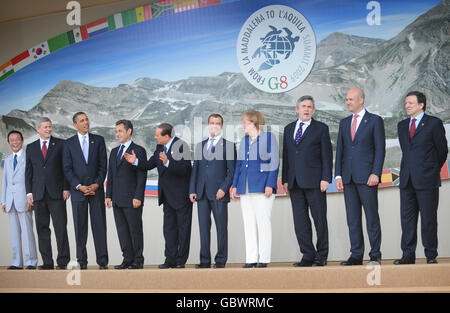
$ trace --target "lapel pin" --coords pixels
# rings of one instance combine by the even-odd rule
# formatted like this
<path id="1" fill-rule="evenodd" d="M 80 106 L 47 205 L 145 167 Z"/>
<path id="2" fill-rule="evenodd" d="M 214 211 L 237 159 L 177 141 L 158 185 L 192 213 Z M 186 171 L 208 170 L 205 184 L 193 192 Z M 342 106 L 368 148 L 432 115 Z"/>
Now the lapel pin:
<path id="1" fill-rule="evenodd" d="M 424 123 L 420 124 L 423 126 L 424 126 Z"/>
<path id="2" fill-rule="evenodd" d="M 365 123 L 367 123 L 367 120 L 364 120 Z"/>

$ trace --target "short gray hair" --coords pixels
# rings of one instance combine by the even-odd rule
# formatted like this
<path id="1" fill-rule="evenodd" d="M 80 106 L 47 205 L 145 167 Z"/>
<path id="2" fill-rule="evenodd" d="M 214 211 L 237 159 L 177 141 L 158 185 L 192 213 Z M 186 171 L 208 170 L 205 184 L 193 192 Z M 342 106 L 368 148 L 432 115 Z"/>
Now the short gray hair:
<path id="1" fill-rule="evenodd" d="M 310 100 L 311 101 L 314 108 L 315 108 L 315 103 L 313 97 L 309 95 L 305 95 L 301 97 L 297 100 L 297 102 L 296 106 L 299 106 L 300 103 L 306 100 Z"/>
<path id="2" fill-rule="evenodd" d="M 52 125 L 52 121 L 47 117 L 39 117 L 37 121 L 37 127 L 39 127 L 43 124 L 41 123 L 50 122 Z"/>

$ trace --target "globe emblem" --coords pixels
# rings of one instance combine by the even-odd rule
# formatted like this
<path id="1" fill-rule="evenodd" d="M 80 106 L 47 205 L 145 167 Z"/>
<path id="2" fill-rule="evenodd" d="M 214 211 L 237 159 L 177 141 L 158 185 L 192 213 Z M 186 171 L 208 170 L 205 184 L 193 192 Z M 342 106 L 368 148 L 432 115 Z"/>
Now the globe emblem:
<path id="1" fill-rule="evenodd" d="M 299 36 L 292 38 L 292 33 L 288 28 L 284 27 L 283 29 L 288 36 L 281 36 L 282 30 L 278 30 L 276 27 L 269 25 L 271 31 L 267 33 L 264 37 L 260 38 L 262 45 L 255 52 L 252 57 L 253 59 L 258 58 L 262 56 L 265 60 L 260 66 L 259 71 L 267 70 L 280 63 L 280 58 L 284 60 L 290 57 L 295 48 L 295 43 L 299 40 Z M 282 58 L 284 55 L 284 59 Z"/>

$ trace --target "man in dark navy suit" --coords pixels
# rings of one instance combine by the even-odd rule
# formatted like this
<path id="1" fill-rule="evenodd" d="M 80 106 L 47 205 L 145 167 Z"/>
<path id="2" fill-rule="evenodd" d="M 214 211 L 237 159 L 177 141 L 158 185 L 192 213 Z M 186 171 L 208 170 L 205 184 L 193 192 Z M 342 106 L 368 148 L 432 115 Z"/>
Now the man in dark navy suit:
<path id="1" fill-rule="evenodd" d="M 228 257 L 228 233 L 227 229 L 228 215 L 228 202 L 230 201 L 229 190 L 232 184 L 235 166 L 236 154 L 235 145 L 223 138 L 223 117 L 218 114 L 211 114 L 208 118 L 208 128 L 210 137 L 197 145 L 195 151 L 194 163 L 190 181 L 189 196 L 192 203 L 197 202 L 201 245 L 200 256 L 200 263 L 196 268 L 209 268 L 211 264 L 210 239 L 211 225 L 211 211 L 213 214 L 217 231 L 217 253 L 215 257 L 215 268 L 224 268 Z"/>
<path id="2" fill-rule="evenodd" d="M 440 171 L 447 158 L 448 146 L 442 121 L 438 118 L 425 114 L 426 106 L 426 97 L 422 92 L 414 91 L 407 94 L 405 102 L 406 113 L 411 117 L 398 123 L 398 135 L 402 153 L 400 176 L 401 224 L 402 228 L 401 247 L 403 254 L 402 258 L 395 261 L 394 264 L 414 264 L 417 241 L 417 225 L 419 212 L 421 217 L 421 224 L 422 240 L 428 264 L 435 264 L 438 253 L 437 218 L 437 213 L 439 198 L 439 187 L 441 186 Z"/>
<path id="3" fill-rule="evenodd" d="M 43 265 L 39 266 L 40 269 L 49 270 L 54 268 L 54 263 L 52 255 L 50 223 L 50 217 L 51 217 L 55 234 L 58 254 L 56 259 L 57 263 L 57 269 L 65 269 L 70 260 L 70 254 L 67 230 L 67 218 L 66 201 L 70 196 L 70 187 L 64 176 L 63 167 L 63 156 L 64 140 L 52 136 L 52 124 L 49 118 L 43 117 L 38 120 L 37 131 L 39 135 L 39 139 L 28 145 L 26 155 L 26 166 L 25 179 L 28 201 L 29 205 L 34 205 L 38 238 L 39 248 L 43 261 Z"/>
<path id="4" fill-rule="evenodd" d="M 284 128 L 282 182 L 285 190 L 290 195 L 293 213 L 295 230 L 300 250 L 303 255 L 302 260 L 293 266 L 323 266 L 327 264 L 328 250 L 328 236 L 326 192 L 332 179 L 332 149 L 328 126 L 312 118 L 315 111 L 314 100 L 311 96 L 303 96 L 297 102 L 296 109 L 298 120 L 289 124 Z M 313 246 L 311 224 L 308 207 L 312 215 L 317 233 L 317 249 Z"/>
<path id="5" fill-rule="evenodd" d="M 337 145 L 335 171 L 336 186 L 339 191 L 344 191 L 344 194 L 351 247 L 351 255 L 348 260 L 341 263 L 341 265 L 362 265 L 364 253 L 364 240 L 362 230 L 362 206 L 365 212 L 368 235 L 371 247 L 369 254 L 371 264 L 381 264 L 381 230 L 378 209 L 378 186 L 382 172 L 385 155 L 385 133 L 383 119 L 379 116 L 368 112 L 364 107 L 365 92 L 358 88 L 351 88 L 346 95 L 346 104 L 352 115 L 340 121 Z"/>
<path id="6" fill-rule="evenodd" d="M 66 178 L 69 182 L 71 190 L 71 198 L 77 249 L 77 259 L 81 269 L 87 269 L 87 255 L 86 246 L 88 234 L 88 213 L 90 216 L 97 263 L 100 269 L 107 269 L 108 259 L 106 228 L 106 219 L 105 204 L 104 183 L 107 171 L 107 157 L 104 137 L 90 133 L 90 123 L 87 115 L 83 112 L 76 112 L 73 117 L 73 125 L 78 130 L 77 134 L 66 140 L 64 148 L 63 161 L 64 173 Z"/>
<path id="7" fill-rule="evenodd" d="M 125 152 L 124 156 L 128 162 L 137 166 L 143 170 L 150 170 L 156 167 L 158 171 L 158 191 L 159 205 L 163 204 L 164 217 L 163 222 L 163 229 L 165 241 L 165 262 L 159 266 L 160 269 L 175 268 L 184 268 L 189 254 L 192 214 L 192 204 L 189 198 L 189 182 L 192 168 L 191 161 L 191 153 L 188 144 L 177 137 L 173 136 L 173 127 L 169 124 L 163 123 L 158 125 L 155 131 L 155 139 L 158 143 L 155 151 L 148 161 L 144 159 L 138 159 L 133 151 L 131 154 Z"/>
<path id="8" fill-rule="evenodd" d="M 120 246 L 123 254 L 123 260 L 122 264 L 115 266 L 115 269 L 142 269 L 144 264 L 143 249 L 143 232 L 142 217 L 145 191 L 147 175 L 147 171 L 142 170 L 128 163 L 123 157 L 124 153 L 134 151 L 138 158 L 142 160 L 147 160 L 146 152 L 144 148 L 134 143 L 131 139 L 133 128 L 131 121 L 127 120 L 119 120 L 116 124 L 116 138 L 120 142 L 120 146 L 113 149 L 110 154 L 109 163 L 105 204 L 107 208 L 113 207 L 114 214 Z"/>

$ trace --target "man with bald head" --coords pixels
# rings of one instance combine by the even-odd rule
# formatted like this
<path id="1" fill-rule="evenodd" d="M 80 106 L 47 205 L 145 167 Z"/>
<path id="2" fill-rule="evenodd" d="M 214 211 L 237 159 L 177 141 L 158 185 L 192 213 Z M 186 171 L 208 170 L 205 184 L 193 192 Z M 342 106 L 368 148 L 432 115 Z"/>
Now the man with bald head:
<path id="1" fill-rule="evenodd" d="M 344 195 L 351 247 L 351 255 L 348 260 L 341 263 L 341 265 L 362 265 L 364 254 L 364 241 L 362 229 L 362 206 L 365 212 L 368 235 L 371 247 L 369 254 L 371 264 L 381 264 L 381 230 L 378 209 L 378 201 L 377 194 L 385 156 L 385 133 L 383 119 L 379 116 L 368 112 L 364 106 L 365 96 L 363 90 L 356 88 L 351 88 L 346 95 L 347 108 L 353 114 L 340 121 L 336 152 L 335 175 L 336 186 L 339 191 L 344 191 Z"/>

